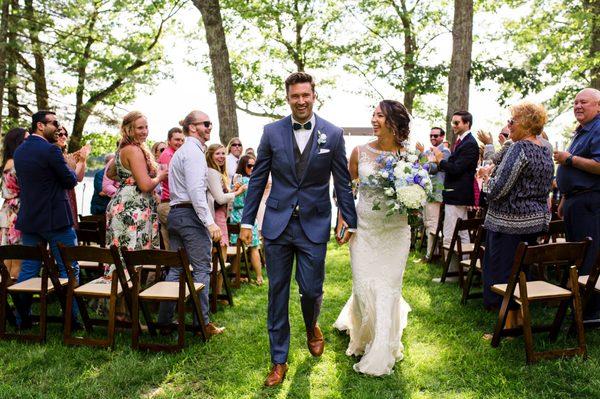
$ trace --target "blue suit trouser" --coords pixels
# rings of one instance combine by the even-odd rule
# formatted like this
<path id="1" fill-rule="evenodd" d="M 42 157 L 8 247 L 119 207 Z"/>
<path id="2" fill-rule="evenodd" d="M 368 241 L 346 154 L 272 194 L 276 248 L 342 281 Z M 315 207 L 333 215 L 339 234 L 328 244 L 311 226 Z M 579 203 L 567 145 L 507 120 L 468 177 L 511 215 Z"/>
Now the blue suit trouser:
<path id="1" fill-rule="evenodd" d="M 294 256 L 297 262 L 295 278 L 298 283 L 302 310 L 306 329 L 311 330 L 316 323 L 319 316 L 323 293 L 323 286 L 325 267 L 324 263 L 325 259 L 327 243 L 312 243 L 305 234 L 298 218 L 293 217 L 284 231 L 276 240 L 265 239 L 265 252 L 269 285 L 268 308 L 268 326 L 272 363 L 277 364 L 286 363 L 289 351 L 290 335 L 289 310 L 289 298 L 291 278 Z"/>
<path id="2" fill-rule="evenodd" d="M 36 233 L 22 233 L 22 244 L 26 246 L 36 246 L 41 243 L 45 245 L 49 244 L 52 255 L 58 268 L 59 278 L 68 278 L 68 275 L 59 252 L 57 244 L 60 243 L 68 247 L 72 247 L 77 245 L 77 237 L 73 227 L 66 227 L 66 228 L 44 232 Z M 40 275 L 41 262 L 33 260 L 23 260 L 17 282 L 21 282 Z M 32 294 L 20 294 L 16 302 L 17 312 L 17 323 L 20 324 L 22 320 L 28 319 L 30 314 Z M 73 300 L 72 315 L 76 321 L 79 312 L 77 302 Z M 79 281 L 79 266 L 76 261 L 71 264 L 77 281 Z"/>

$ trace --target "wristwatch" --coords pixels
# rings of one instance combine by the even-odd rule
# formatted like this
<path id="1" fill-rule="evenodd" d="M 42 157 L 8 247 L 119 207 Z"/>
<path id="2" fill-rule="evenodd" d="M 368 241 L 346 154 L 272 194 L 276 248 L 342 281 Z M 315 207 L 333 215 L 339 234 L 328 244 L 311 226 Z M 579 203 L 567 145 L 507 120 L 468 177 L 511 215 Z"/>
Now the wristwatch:
<path id="1" fill-rule="evenodd" d="M 567 159 L 566 157 L 565 163 L 565 166 L 572 167 L 573 163 L 573 159 L 574 155 L 570 155 Z"/>

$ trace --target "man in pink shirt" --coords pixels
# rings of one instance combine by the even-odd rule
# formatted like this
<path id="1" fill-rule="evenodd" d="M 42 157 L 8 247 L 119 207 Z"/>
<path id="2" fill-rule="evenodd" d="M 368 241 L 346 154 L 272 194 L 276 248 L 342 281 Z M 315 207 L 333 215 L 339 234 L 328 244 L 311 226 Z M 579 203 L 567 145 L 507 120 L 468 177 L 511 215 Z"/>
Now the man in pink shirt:
<path id="1" fill-rule="evenodd" d="M 157 208 L 157 211 L 161 227 L 161 234 L 165 248 L 165 249 L 170 250 L 167 220 L 170 208 L 169 204 L 170 198 L 168 179 L 168 177 L 161 182 L 161 201 Z M 158 160 L 159 167 L 167 169 L 175 152 L 184 142 L 185 137 L 181 128 L 175 127 L 168 130 L 167 148 L 163 151 Z"/>

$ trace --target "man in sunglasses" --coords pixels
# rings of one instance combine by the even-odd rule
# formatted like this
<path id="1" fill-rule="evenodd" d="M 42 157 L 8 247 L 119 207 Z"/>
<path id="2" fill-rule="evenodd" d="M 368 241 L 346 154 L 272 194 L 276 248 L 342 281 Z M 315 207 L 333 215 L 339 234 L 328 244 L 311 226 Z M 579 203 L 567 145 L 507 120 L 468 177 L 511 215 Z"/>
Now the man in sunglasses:
<path id="1" fill-rule="evenodd" d="M 230 182 L 232 181 L 237 169 L 240 158 L 243 152 L 243 145 L 238 137 L 233 137 L 229 142 L 227 146 L 227 150 L 226 165 L 228 177 Z"/>
<path id="2" fill-rule="evenodd" d="M 444 183 L 445 173 L 439 170 L 436 162 L 429 163 L 429 174 L 433 176 L 430 177 L 435 189 L 434 192 L 435 201 L 427 203 L 424 208 L 423 213 L 425 229 L 427 234 L 427 247 L 426 258 L 429 262 L 433 255 L 433 242 L 437 227 L 442 200 L 442 191 Z M 451 154 L 449 149 L 444 145 L 445 135 L 445 131 L 440 127 L 433 127 L 430 132 L 430 139 L 431 145 L 439 150 L 443 155 L 443 159 L 447 160 Z M 435 158 L 432 149 L 425 150 L 424 146 L 420 143 L 417 143 L 417 150 L 431 160 Z"/>
<path id="3" fill-rule="evenodd" d="M 59 277 L 68 278 L 66 270 L 56 244 L 61 243 L 67 246 L 76 246 L 77 239 L 73 226 L 74 222 L 67 195 L 67 190 L 74 188 L 77 183 L 75 172 L 68 167 L 59 147 L 54 145 L 59 124 L 53 111 L 38 111 L 32 115 L 31 135 L 14 153 L 14 163 L 20 187 L 20 199 L 21 203 L 15 227 L 22 232 L 22 244 L 29 246 L 35 246 L 41 243 L 49 245 L 59 270 Z M 31 327 L 30 310 L 32 296 L 23 294 L 17 304 L 18 316 L 21 328 Z M 18 283 L 40 275 L 41 261 L 23 260 Z M 79 266 L 74 262 L 72 266 L 78 280 Z M 76 317 L 78 311 L 75 301 L 73 307 L 73 316 Z"/>
<path id="4" fill-rule="evenodd" d="M 445 172 L 443 199 L 445 206 L 445 213 L 443 229 L 444 238 L 443 243 L 447 247 L 450 243 L 455 227 L 458 218 L 467 219 L 467 209 L 475 204 L 474 183 L 475 174 L 479 158 L 479 147 L 476 140 L 470 132 L 473 118 L 469 112 L 465 111 L 454 112 L 452 119 L 452 128 L 456 138 L 450 157 L 446 161 L 438 148 L 432 148 L 436 162 L 440 170 Z M 460 238 L 462 243 L 469 243 L 469 238 L 467 231 L 461 231 Z M 454 257 L 450 265 L 450 272 L 458 270 L 458 259 Z"/>

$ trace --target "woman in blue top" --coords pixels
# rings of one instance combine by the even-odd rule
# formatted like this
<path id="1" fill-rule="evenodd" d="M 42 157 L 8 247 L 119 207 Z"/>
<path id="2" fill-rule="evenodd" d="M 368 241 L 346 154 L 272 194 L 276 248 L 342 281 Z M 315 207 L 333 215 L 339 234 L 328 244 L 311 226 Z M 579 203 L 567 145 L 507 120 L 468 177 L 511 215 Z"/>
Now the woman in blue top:
<path id="1" fill-rule="evenodd" d="M 236 172 L 233 178 L 234 189 L 237 187 L 249 184 L 251 174 L 255 164 L 256 158 L 251 155 L 245 155 L 240 158 Z M 258 285 L 262 285 L 263 281 L 262 272 L 262 268 L 259 251 L 260 239 L 257 223 L 255 223 L 252 230 L 252 241 L 249 250 L 251 264 L 256 274 L 256 280 Z M 233 202 L 233 208 L 230 217 L 231 223 L 240 223 L 242 218 L 245 200 L 247 192 L 246 191 L 236 196 Z M 237 234 L 231 234 L 231 241 L 232 245 L 236 245 L 238 237 Z"/>

